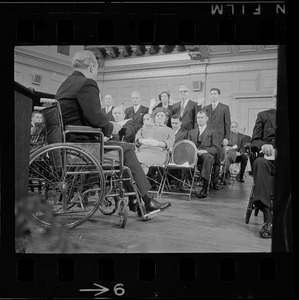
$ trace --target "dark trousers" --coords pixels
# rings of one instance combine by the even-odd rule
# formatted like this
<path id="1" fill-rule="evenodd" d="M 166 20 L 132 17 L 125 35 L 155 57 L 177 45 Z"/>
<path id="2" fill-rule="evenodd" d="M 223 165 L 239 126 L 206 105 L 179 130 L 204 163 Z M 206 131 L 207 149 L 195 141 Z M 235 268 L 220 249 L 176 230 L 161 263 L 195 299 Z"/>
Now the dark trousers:
<path id="1" fill-rule="evenodd" d="M 200 175 L 201 173 L 201 178 L 202 178 L 208 181 L 210 177 L 211 170 L 211 166 L 215 163 L 214 156 L 210 153 L 205 153 L 199 156 L 198 157 L 198 165 L 201 166 L 201 170 Z"/>
<path id="2" fill-rule="evenodd" d="M 252 166 L 253 178 L 255 186 L 254 187 L 254 194 L 253 201 L 258 201 L 259 199 L 262 203 L 268 207 L 271 207 L 271 199 L 273 179 L 275 169 L 274 168 L 274 161 L 267 160 L 263 157 L 259 157 L 254 160 L 254 161 Z"/>
<path id="3" fill-rule="evenodd" d="M 242 155 L 236 157 L 236 163 L 240 163 L 240 168 L 239 177 L 242 179 L 244 175 L 245 170 L 247 165 L 248 159 L 247 155 L 243 154 L 240 154 Z"/>
<path id="4" fill-rule="evenodd" d="M 108 141 L 108 142 L 104 144 L 110 145 L 114 145 L 119 146 L 123 149 L 124 161 L 124 165 L 128 167 L 131 171 L 139 191 L 142 197 L 151 189 L 151 185 L 143 171 L 141 167 L 140 163 L 137 158 L 135 151 L 135 146 L 133 143 L 129 143 L 113 141 Z M 133 191 L 131 184 L 126 184 L 126 181 L 124 181 L 127 191 Z"/>
<path id="5" fill-rule="evenodd" d="M 116 141 L 108 141 L 105 145 L 113 146 L 114 145 L 119 146 L 123 149 L 124 161 L 124 165 L 130 169 L 133 177 L 136 183 L 138 189 L 142 197 L 147 194 L 151 187 L 150 183 L 146 177 L 137 158 L 135 151 L 135 145 L 132 143 L 128 143 Z M 76 142 L 87 143 L 91 142 L 93 143 L 98 142 L 93 135 L 73 135 L 69 134 L 68 142 Z M 126 180 L 124 181 L 125 189 L 129 192 L 133 192 L 133 188 L 131 184 Z M 124 176 L 129 178 L 129 175 L 125 172 Z"/>

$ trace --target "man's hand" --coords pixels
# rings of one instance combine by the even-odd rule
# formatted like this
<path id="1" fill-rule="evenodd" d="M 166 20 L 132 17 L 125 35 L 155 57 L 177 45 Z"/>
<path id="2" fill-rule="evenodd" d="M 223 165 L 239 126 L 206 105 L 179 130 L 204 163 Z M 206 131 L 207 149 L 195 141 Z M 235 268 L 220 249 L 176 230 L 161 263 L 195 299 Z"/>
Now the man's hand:
<path id="1" fill-rule="evenodd" d="M 227 146 L 228 144 L 228 139 L 226 138 L 224 138 L 222 144 L 224 145 L 222 146 Z"/>
<path id="2" fill-rule="evenodd" d="M 150 102 L 149 107 L 153 108 L 156 104 L 156 100 L 154 98 L 150 100 Z"/>
<path id="3" fill-rule="evenodd" d="M 197 104 L 198 106 L 202 105 L 202 108 L 204 106 L 205 98 L 201 96 L 199 96 L 197 100 Z"/>
<path id="4" fill-rule="evenodd" d="M 269 144 L 264 144 L 261 149 L 262 149 L 262 152 L 267 156 L 271 156 L 273 153 L 273 149 L 274 151 L 273 145 Z"/>

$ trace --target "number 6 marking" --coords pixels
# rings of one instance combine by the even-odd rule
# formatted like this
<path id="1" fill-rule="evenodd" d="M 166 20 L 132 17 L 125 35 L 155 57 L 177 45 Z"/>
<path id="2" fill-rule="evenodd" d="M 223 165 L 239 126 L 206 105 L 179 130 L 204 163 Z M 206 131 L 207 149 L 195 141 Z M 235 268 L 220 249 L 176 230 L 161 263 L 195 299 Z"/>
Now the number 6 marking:
<path id="1" fill-rule="evenodd" d="M 125 292 L 124 287 L 123 289 L 123 284 L 121 283 L 117 284 L 114 286 L 114 293 L 118 296 L 122 296 Z"/>

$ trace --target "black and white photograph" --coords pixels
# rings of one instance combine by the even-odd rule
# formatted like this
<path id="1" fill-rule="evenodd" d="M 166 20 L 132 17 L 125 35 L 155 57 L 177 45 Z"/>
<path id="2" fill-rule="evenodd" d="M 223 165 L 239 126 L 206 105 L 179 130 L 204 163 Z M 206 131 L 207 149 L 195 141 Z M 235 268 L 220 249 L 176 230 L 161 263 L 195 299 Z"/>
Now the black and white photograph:
<path id="1" fill-rule="evenodd" d="M 19 45 L 14 48 L 15 101 L 20 103 L 17 126 L 20 151 L 17 160 L 23 168 L 16 176 L 20 185 L 15 191 L 26 196 L 16 200 L 16 253 L 22 253 L 219 253 L 270 253 L 272 249 L 273 225 L 275 217 L 275 167 L 277 155 L 276 138 L 277 95 L 284 96 L 283 85 L 278 86 L 280 45 L 218 45 Z"/>

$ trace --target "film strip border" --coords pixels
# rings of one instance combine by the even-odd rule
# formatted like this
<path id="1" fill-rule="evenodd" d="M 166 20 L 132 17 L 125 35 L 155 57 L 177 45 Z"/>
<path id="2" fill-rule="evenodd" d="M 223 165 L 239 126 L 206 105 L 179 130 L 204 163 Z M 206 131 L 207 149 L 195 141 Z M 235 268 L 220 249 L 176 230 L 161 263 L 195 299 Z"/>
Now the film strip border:
<path id="1" fill-rule="evenodd" d="M 263 253 L 259 254 L 195 254 L 101 255 L 29 255 L 14 255 L 14 220 L 3 216 L 7 222 L 2 222 L 0 270 L 1 282 L 1 297 L 8 298 L 38 297 L 43 298 L 94 298 L 98 297 L 159 298 L 204 298 L 208 297 L 225 298 L 229 297 L 282 298 L 292 298 L 294 294 L 294 263 L 292 254 Z M 166 44 L 192 43 L 231 44 L 286 44 L 286 1 L 273 1 L 268 3 L 263 1 L 251 3 L 222 2 L 190 3 L 171 3 L 160 5 L 130 4 L 126 5 L 109 3 L 103 4 L 73 4 L 71 10 L 69 4 L 59 5 L 41 4 L 19 5 L 7 4 L 1 12 L 0 29 L 1 35 L 7 47 L 2 47 L 5 55 L 16 45 L 89 44 L 161 43 Z M 13 203 L 7 203 L 1 207 L 7 209 L 11 218 L 14 210 Z M 9 61 L 9 74 L 13 74 L 13 61 Z M 8 144 L 14 138 L 10 135 L 6 135 Z M 13 154 L 6 157 L 7 162 L 14 159 Z M 13 88 L 5 94 L 11 96 Z M 8 238 L 9 245 L 5 244 Z"/>
<path id="2" fill-rule="evenodd" d="M 287 9 L 285 1 L 268 1 L 218 2 L 205 1 L 205 2 L 168 3 L 164 4 L 144 2 L 123 4 L 119 3 L 93 4 L 87 3 L 83 5 L 73 4 L 70 10 L 70 4 L 53 6 L 41 3 L 35 3 L 18 7 L 8 5 L 4 17 L 6 21 L 12 24 L 11 30 L 16 44 L 33 44 L 37 45 L 48 44 L 106 44 L 147 43 L 154 44 L 201 43 L 259 44 L 284 44 L 286 40 L 286 13 Z"/>
<path id="3" fill-rule="evenodd" d="M 217 298 L 290 298 L 294 296 L 293 286 L 294 282 L 293 262 L 288 255 L 268 254 L 261 255 L 255 254 L 217 254 L 195 255 L 189 254 L 179 255 L 153 255 L 149 256 L 140 254 L 132 255 L 126 255 L 124 260 L 122 255 L 83 255 L 69 256 L 43 255 L 32 258 L 31 255 L 20 257 L 14 261 L 1 261 L 1 271 L 6 270 L 5 278 L 2 277 L 1 297 L 8 298 L 32 298 L 93 298 L 98 296 L 111 298 L 116 297 L 137 298 L 141 299 L 150 298 L 204 298 L 208 297 Z"/>

